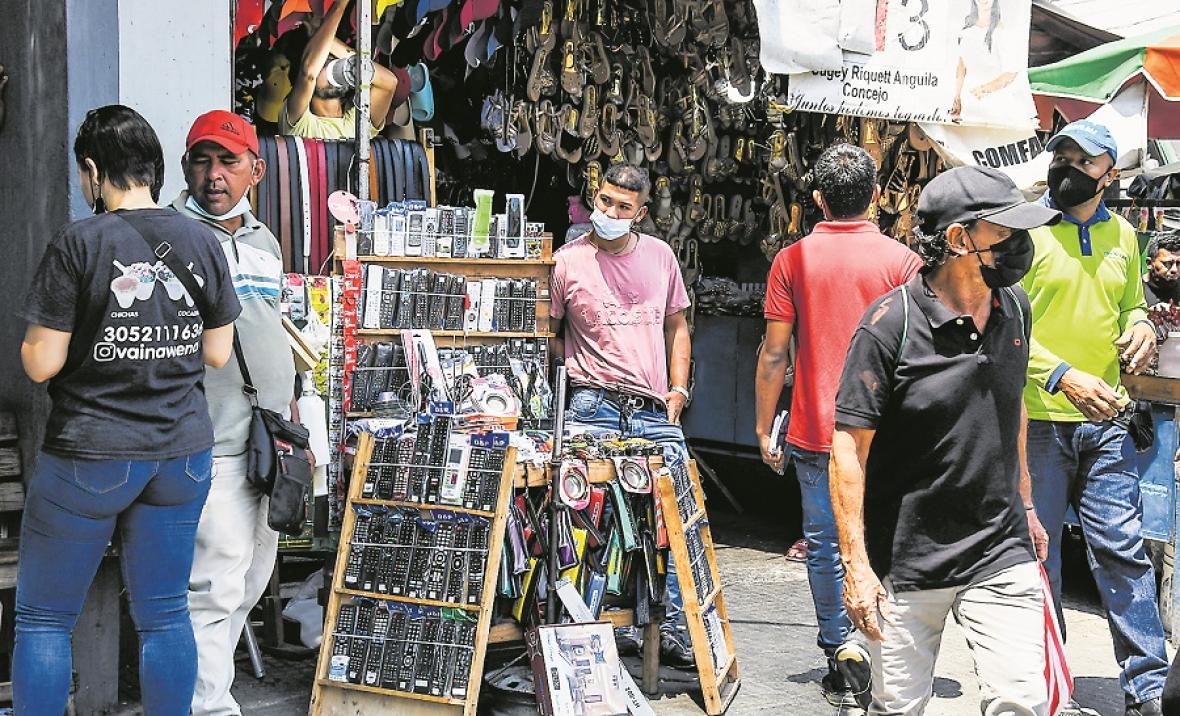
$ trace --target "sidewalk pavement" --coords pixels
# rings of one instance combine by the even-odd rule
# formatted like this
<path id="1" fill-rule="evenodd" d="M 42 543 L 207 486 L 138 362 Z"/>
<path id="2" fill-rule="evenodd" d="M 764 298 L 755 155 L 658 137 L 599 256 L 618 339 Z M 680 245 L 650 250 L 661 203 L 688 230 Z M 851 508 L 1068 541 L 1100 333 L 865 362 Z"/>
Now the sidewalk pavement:
<path id="1" fill-rule="evenodd" d="M 743 684 L 727 716 L 750 716 L 770 713 L 833 715 L 840 713 L 820 696 L 819 685 L 826 663 L 815 644 L 816 626 L 804 565 L 787 561 L 783 556 L 798 532 L 769 522 L 719 511 L 711 516 L 724 592 L 732 623 Z M 1084 561 L 1075 561 L 1067 576 L 1066 616 L 1070 638 L 1066 652 L 1076 680 L 1076 700 L 1106 716 L 1122 716 L 1123 704 L 1109 632 L 1092 585 L 1084 571 Z M 265 660 L 267 675 L 261 682 L 249 675 L 247 662 L 240 660 L 234 693 L 249 716 L 296 716 L 306 713 L 314 667 L 313 661 L 285 662 L 268 656 Z M 948 625 L 936 670 L 935 695 L 926 713 L 932 716 L 978 716 L 978 685 L 967 646 L 952 620 Z M 700 693 L 693 690 L 691 675 L 664 668 L 661 686 L 665 694 L 651 703 L 659 716 L 702 716 Z M 532 709 L 488 709 L 493 714 L 526 714 Z M 143 712 L 130 704 L 116 713 L 126 716 Z"/>

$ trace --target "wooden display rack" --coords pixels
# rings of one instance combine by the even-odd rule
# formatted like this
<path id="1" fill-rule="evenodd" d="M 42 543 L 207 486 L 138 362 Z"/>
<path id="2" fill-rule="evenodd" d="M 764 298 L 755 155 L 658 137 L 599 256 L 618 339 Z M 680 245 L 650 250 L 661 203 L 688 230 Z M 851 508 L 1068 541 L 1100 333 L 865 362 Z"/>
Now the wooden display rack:
<path id="1" fill-rule="evenodd" d="M 344 588 L 344 574 L 348 559 L 338 557 L 327 609 L 323 641 L 321 645 L 310 709 L 312 716 L 362 716 L 366 714 L 385 713 L 414 716 L 475 716 L 483 677 L 483 667 L 496 591 L 497 580 L 509 503 L 512 494 L 515 465 L 515 448 L 507 448 L 495 513 L 456 508 L 360 498 L 361 491 L 373 452 L 375 438 L 366 432 L 360 437 L 350 482 L 340 544 L 350 546 L 356 521 L 353 505 L 409 506 L 425 511 L 452 512 L 482 516 L 490 520 L 491 528 L 483 589 L 479 605 L 452 604 L 385 594 L 361 592 Z M 377 600 L 429 606 L 459 608 L 479 614 L 466 699 L 460 699 L 405 692 L 327 679 L 341 597 L 360 596 Z"/>
<path id="2" fill-rule="evenodd" d="M 704 503 L 704 497 L 695 461 L 689 459 L 686 464 L 691 481 L 692 496 L 695 507 L 688 519 L 682 521 L 677 504 L 676 487 L 668 470 L 660 470 L 656 475 L 656 486 L 661 504 L 670 547 L 676 564 L 684 610 L 705 703 L 705 711 L 711 716 L 716 716 L 725 712 L 738 692 L 741 682 L 731 630 L 714 553 L 714 545 Z M 697 597 L 697 587 L 686 543 L 686 534 L 692 530 L 699 530 L 703 547 L 703 555 L 715 587 L 702 603 Z M 728 655 L 725 663 L 716 664 L 704 623 L 704 615 L 711 607 L 715 608 L 720 621 L 721 633 Z"/>

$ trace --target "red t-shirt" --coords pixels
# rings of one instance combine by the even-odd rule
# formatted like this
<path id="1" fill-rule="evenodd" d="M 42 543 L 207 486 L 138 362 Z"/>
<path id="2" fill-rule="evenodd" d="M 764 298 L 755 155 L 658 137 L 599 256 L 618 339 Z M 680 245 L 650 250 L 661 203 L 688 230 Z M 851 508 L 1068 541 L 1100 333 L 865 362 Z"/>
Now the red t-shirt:
<path id="1" fill-rule="evenodd" d="M 876 224 L 865 221 L 819 223 L 809 235 L 778 253 L 769 274 L 764 317 L 769 321 L 792 322 L 798 348 L 787 442 L 802 449 L 820 452 L 830 451 L 834 420 L 834 404 L 846 354 L 853 334 L 870 304 L 882 295 L 912 278 L 922 266 L 922 260 L 903 244 L 881 234 Z"/>

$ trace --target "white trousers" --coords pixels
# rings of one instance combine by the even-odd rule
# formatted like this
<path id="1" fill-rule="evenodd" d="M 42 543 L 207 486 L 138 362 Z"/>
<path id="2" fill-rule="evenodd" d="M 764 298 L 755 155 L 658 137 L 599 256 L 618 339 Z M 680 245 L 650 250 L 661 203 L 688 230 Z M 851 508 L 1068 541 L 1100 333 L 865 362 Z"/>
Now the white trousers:
<path id="1" fill-rule="evenodd" d="M 189 605 L 197 646 L 198 672 L 192 707 L 193 716 L 241 716 L 240 707 L 230 692 L 235 676 L 234 654 L 249 613 L 269 584 L 277 553 L 278 533 L 267 525 L 267 499 L 251 487 L 245 480 L 246 456 L 214 457 L 211 488 L 197 530 L 194 562 L 189 584 Z"/>
<path id="2" fill-rule="evenodd" d="M 935 665 L 948 612 L 953 614 L 969 645 L 981 687 L 981 712 L 987 716 L 1046 716 L 1048 695 L 1044 675 L 1043 597 L 1039 572 L 1035 561 L 1005 569 L 963 587 L 897 592 L 885 581 L 891 615 L 882 621 L 884 642 L 868 642 L 873 664 L 873 699 L 870 715 L 907 716 L 922 714 L 931 698 Z"/>

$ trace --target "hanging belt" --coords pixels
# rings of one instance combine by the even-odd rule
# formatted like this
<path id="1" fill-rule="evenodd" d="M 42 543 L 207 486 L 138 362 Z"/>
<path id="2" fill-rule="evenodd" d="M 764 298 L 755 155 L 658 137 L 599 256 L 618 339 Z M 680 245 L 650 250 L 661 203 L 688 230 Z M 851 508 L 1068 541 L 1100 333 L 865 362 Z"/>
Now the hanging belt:
<path id="1" fill-rule="evenodd" d="M 312 271 L 317 274 L 321 272 L 323 266 L 327 259 L 331 239 L 327 219 L 327 197 L 330 193 L 327 182 L 326 143 L 322 141 L 315 142 L 318 163 L 317 176 L 319 188 L 315 201 L 315 208 L 318 214 L 318 227 L 319 231 L 313 253 L 313 264 Z"/>
<path id="2" fill-rule="evenodd" d="M 386 171 L 391 183 L 393 201 L 401 202 L 406 200 L 405 183 L 405 173 L 402 159 L 403 143 L 402 139 L 393 139 L 390 146 L 389 161 Z"/>
<path id="3" fill-rule="evenodd" d="M 339 141 L 323 141 L 326 164 L 325 169 L 325 179 L 326 185 L 324 194 L 325 202 L 327 196 L 340 188 L 337 179 L 337 166 L 339 158 Z M 334 229 L 337 224 L 335 218 L 328 213 L 325 228 L 329 238 L 329 244 L 334 233 Z"/>
<path id="4" fill-rule="evenodd" d="M 415 169 L 414 175 L 416 176 L 418 183 L 418 193 L 419 197 L 426 201 L 428 205 L 433 205 L 431 193 L 431 180 L 429 162 L 424 148 L 419 142 L 411 142 Z"/>
<path id="5" fill-rule="evenodd" d="M 369 178 L 370 197 L 373 201 L 377 201 L 380 194 L 380 183 L 378 179 L 378 173 L 375 169 L 374 154 L 373 149 L 375 144 L 370 142 Z M 359 157 L 358 159 L 358 167 L 359 165 Z"/>
<path id="6" fill-rule="evenodd" d="M 287 164 L 290 175 L 291 194 L 289 198 L 291 237 L 291 251 L 288 272 L 297 272 L 299 265 L 302 261 L 302 222 L 303 218 L 301 206 L 302 191 L 299 156 L 297 148 L 299 144 L 298 137 L 289 136 L 285 138 L 287 145 Z"/>
<path id="7" fill-rule="evenodd" d="M 277 137 L 276 142 L 277 160 L 276 165 L 279 181 L 279 194 L 278 199 L 279 211 L 280 243 L 283 259 L 283 268 L 286 273 L 290 271 L 292 252 L 290 219 L 291 215 L 290 202 L 290 168 L 288 162 L 286 137 Z"/>
<path id="8" fill-rule="evenodd" d="M 319 141 L 314 139 L 304 139 L 303 141 L 307 162 L 307 169 L 309 189 L 308 194 L 309 199 L 308 210 L 310 214 L 309 235 L 304 247 L 307 269 L 306 273 L 311 274 L 315 272 L 315 262 L 316 246 L 320 231 L 319 223 L 320 219 L 318 207 L 324 202 L 326 195 L 322 193 L 322 184 L 319 173 L 321 165 L 318 152 Z"/>
<path id="9" fill-rule="evenodd" d="M 301 250 L 294 258 L 298 273 L 307 274 L 311 244 L 313 235 L 312 231 L 313 225 L 311 203 L 312 196 L 310 182 L 310 167 L 307 148 L 303 138 L 295 138 L 296 155 L 299 164 L 301 215 Z"/>

